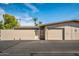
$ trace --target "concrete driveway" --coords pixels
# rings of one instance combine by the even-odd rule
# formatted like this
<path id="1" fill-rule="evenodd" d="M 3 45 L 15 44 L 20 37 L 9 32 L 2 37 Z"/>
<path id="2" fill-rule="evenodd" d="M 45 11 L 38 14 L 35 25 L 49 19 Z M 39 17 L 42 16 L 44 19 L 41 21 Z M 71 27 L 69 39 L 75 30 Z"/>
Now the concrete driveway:
<path id="1" fill-rule="evenodd" d="M 61 56 L 59 55 L 64 56 L 70 56 L 71 55 L 72 56 L 77 55 L 75 56 L 79 55 L 79 41 L 77 40 L 69 40 L 63 41 L 65 40 L 61 40 L 51 41 L 53 40 L 49 41 L 45 41 L 41 40 L 42 41 L 19 41 L 21 42 L 3 51 L 2 52 L 0 55 L 4 55 L 13 56 L 31 56 L 35 55 L 36 57 L 36 55 L 41 56 L 45 55 L 46 57 L 46 55 L 49 56 Z M 5 44 L 5 46 L 6 46 L 6 45 Z"/>

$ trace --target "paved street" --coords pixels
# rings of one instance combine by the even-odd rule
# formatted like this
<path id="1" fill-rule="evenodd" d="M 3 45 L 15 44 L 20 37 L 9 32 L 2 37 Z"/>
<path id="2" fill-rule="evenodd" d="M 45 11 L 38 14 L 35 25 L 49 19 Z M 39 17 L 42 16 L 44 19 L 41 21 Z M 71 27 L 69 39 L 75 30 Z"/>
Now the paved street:
<path id="1" fill-rule="evenodd" d="M 16 55 L 14 56 L 19 55 L 20 57 L 20 55 L 25 56 L 29 56 L 32 55 L 30 56 L 37 55 L 49 55 L 47 56 L 56 55 L 66 55 L 64 56 L 69 55 L 67 56 L 71 55 L 72 56 L 77 55 L 75 56 L 79 55 L 79 41 L 72 40 L 74 41 L 69 40 L 65 41 L 61 40 L 57 41 L 44 41 L 40 40 L 42 41 L 21 41 L 19 42 L 15 45 L 11 46 L 11 47 L 4 50 L 3 49 L 1 54 L 0 52 L 0 55 L 10 55 L 8 56 L 13 55 L 13 56 Z M 5 44 L 5 46 L 6 46 L 6 45 Z"/>

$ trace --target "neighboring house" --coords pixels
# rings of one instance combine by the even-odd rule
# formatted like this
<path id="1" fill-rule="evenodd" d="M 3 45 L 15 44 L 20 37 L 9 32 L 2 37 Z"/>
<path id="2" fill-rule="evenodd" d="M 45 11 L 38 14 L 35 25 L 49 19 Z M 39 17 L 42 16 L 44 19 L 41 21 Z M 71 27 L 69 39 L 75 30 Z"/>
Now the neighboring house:
<path id="1" fill-rule="evenodd" d="M 24 27 L 16 28 L 13 30 L 0 30 L 1 34 L 0 32 L 0 36 L 1 40 L 79 40 L 79 21 L 77 20 L 72 20 L 68 21 L 60 22 L 56 23 L 52 23 L 46 24 L 42 26 L 38 27 L 37 26 L 31 27 Z"/>
<path id="2" fill-rule="evenodd" d="M 67 21 L 55 23 L 50 23 L 45 25 L 45 40 L 79 40 L 79 21 L 77 20 L 69 20 L 71 21 Z"/>

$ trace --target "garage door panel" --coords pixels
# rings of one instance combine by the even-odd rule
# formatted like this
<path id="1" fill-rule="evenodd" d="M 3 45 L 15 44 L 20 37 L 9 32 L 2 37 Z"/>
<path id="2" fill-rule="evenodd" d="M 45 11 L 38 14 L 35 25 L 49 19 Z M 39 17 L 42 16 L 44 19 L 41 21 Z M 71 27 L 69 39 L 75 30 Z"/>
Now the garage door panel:
<path id="1" fill-rule="evenodd" d="M 62 29 L 50 29 L 52 30 L 48 29 L 47 32 L 46 37 L 47 35 L 46 39 L 49 40 L 62 40 Z"/>

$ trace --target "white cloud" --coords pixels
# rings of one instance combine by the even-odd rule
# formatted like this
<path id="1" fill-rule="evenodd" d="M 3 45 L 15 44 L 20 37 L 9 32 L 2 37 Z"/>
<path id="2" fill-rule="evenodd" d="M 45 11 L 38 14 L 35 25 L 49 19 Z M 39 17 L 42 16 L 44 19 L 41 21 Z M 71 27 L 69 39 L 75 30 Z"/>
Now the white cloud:
<path id="1" fill-rule="evenodd" d="M 32 17 L 30 16 L 23 15 L 19 17 L 21 18 L 19 19 L 25 20 L 23 21 L 28 21 L 32 19 Z"/>
<path id="2" fill-rule="evenodd" d="M 0 9 L 0 15 L 6 14 L 5 13 L 5 12 L 1 7 Z"/>
<path id="3" fill-rule="evenodd" d="M 10 4 L 8 3 L 2 3 L 5 4 Z"/>
<path id="4" fill-rule="evenodd" d="M 5 14 L 5 12 L 1 7 L 0 10 L 0 21 L 3 20 L 3 14 Z"/>
<path id="5" fill-rule="evenodd" d="M 21 26 L 34 26 L 34 21 L 33 23 L 32 17 L 27 14 L 23 14 L 25 15 L 17 16 L 15 17 L 20 20 L 17 20 L 20 22 Z"/>
<path id="6" fill-rule="evenodd" d="M 32 10 L 32 12 L 37 13 L 35 12 L 39 12 L 39 11 L 34 5 L 27 3 L 24 4 Z"/>
<path id="7" fill-rule="evenodd" d="M 27 13 L 25 14 L 23 14 L 15 17 L 18 19 L 24 21 L 31 21 L 32 19 L 31 15 L 30 17 Z"/>
<path id="8" fill-rule="evenodd" d="M 34 26 L 34 23 L 32 22 L 21 22 L 21 26 Z"/>
<path id="9" fill-rule="evenodd" d="M 39 12 L 38 8 L 33 5 L 29 3 L 24 3 L 25 5 L 31 9 L 33 13 Z M 11 3 L 2 3 L 7 5 Z"/>

